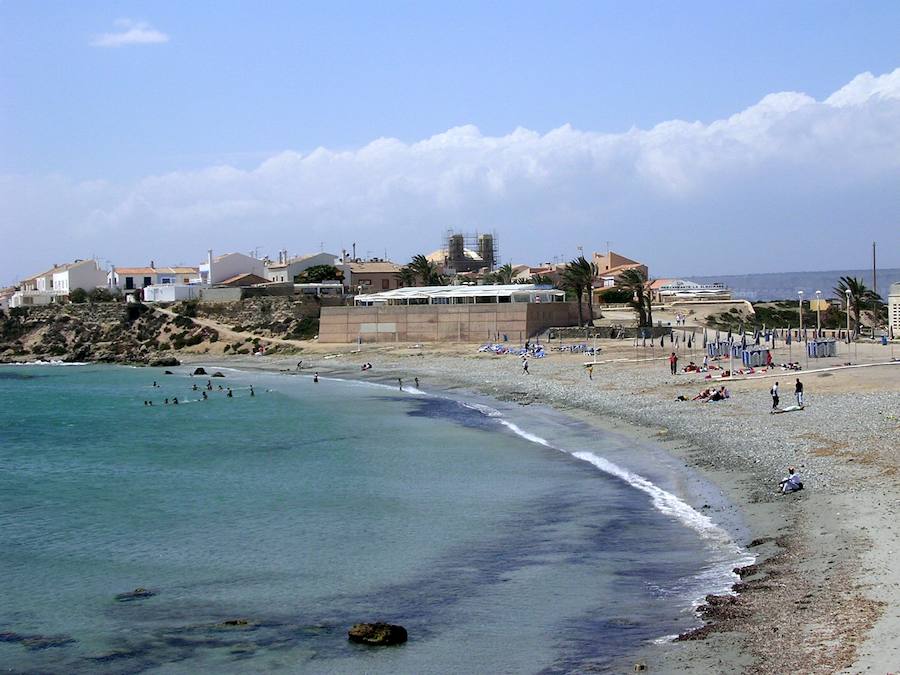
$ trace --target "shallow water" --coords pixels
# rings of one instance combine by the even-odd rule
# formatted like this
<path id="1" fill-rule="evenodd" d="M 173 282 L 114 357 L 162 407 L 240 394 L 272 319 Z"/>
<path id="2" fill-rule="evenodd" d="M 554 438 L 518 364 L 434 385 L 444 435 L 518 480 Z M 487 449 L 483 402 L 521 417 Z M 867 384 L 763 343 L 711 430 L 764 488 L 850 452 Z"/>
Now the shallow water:
<path id="1" fill-rule="evenodd" d="M 720 528 L 674 495 L 685 490 L 685 477 L 632 443 L 538 409 L 529 410 L 336 379 L 234 372 L 210 382 L 234 389 L 233 399 L 215 388 L 203 402 L 190 385 L 204 386 L 208 379 L 133 367 L 0 367 L 0 630 L 17 634 L 0 642 L 0 663 L 16 670 L 114 672 L 152 670 L 167 672 L 289 670 L 320 673 L 568 672 L 589 667 L 600 671 L 640 644 L 693 626 L 690 602 L 729 583 L 727 571 L 743 555 Z M 346 629 L 355 622 L 381 619 L 406 625 L 411 641 L 399 648 L 372 650 L 347 643 Z M 138 587 L 152 589 L 155 597 L 117 603 L 113 596 Z M 29 636 L 63 636 L 58 647 L 23 639 Z M 221 621 L 244 618 L 249 624 L 227 628 Z M 180 406 L 161 404 L 177 395 Z"/>

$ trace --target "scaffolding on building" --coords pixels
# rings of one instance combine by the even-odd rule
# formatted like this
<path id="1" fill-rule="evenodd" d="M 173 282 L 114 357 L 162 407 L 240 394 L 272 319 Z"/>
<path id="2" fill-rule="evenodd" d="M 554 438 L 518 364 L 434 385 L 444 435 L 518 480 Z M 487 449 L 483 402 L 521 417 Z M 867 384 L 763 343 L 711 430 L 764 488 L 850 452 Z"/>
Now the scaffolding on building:
<path id="1" fill-rule="evenodd" d="M 480 270 L 493 271 L 499 266 L 499 242 L 496 232 L 484 233 L 474 232 L 464 233 L 448 229 L 444 235 L 443 248 L 446 256 L 445 267 L 455 272 L 476 272 Z"/>

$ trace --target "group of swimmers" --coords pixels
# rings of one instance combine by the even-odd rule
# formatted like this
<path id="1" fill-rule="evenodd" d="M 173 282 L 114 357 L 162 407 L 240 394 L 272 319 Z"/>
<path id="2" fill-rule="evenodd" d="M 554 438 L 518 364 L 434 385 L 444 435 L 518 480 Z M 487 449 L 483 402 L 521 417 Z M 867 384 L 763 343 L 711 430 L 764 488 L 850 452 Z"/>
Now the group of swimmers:
<path id="1" fill-rule="evenodd" d="M 192 391 L 201 391 L 201 400 L 205 401 L 209 399 L 207 391 L 213 391 L 213 386 L 210 380 L 208 380 L 203 390 L 200 390 L 196 384 L 192 384 Z M 218 390 L 225 392 L 225 398 L 233 398 L 233 391 L 231 387 L 224 387 L 218 384 Z M 176 396 L 171 398 L 165 397 L 163 405 L 179 405 L 179 400 Z M 255 391 L 253 385 L 249 385 L 249 397 L 255 397 Z M 153 400 L 144 400 L 144 406 L 153 406 Z M 155 380 L 152 385 L 155 389 L 161 387 Z"/>

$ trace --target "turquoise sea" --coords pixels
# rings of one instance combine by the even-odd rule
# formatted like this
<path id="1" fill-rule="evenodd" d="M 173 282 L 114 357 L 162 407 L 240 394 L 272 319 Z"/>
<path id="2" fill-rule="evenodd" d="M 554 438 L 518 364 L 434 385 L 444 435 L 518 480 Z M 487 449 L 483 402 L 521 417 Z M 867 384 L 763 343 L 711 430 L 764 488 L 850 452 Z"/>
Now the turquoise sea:
<path id="1" fill-rule="evenodd" d="M 182 366 L 171 375 L 146 367 L 0 366 L 0 666 L 13 672 L 92 672 L 524 673 L 601 672 L 619 667 L 634 649 L 697 625 L 690 606 L 699 596 L 728 588 L 731 568 L 747 559 L 730 535 L 686 502 L 726 508 L 703 484 L 661 453 L 534 406 L 526 408 L 428 389 L 400 391 L 393 385 L 328 378 L 222 369 L 206 402 L 191 387 L 208 383 Z M 401 647 L 371 649 L 349 643 L 345 636 L 352 623 L 379 619 L 406 626 L 411 640 Z M 122 602 L 114 596 L 141 587 L 154 592 L 152 597 Z"/>

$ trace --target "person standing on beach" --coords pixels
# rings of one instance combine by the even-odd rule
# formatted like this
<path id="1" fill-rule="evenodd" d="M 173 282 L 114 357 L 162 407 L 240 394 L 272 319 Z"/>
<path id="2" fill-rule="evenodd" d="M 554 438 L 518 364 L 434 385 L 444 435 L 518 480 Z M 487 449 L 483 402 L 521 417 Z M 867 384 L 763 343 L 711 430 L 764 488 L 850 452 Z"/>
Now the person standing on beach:
<path id="1" fill-rule="evenodd" d="M 804 391 L 804 387 L 801 381 L 797 377 L 795 387 L 795 395 L 798 406 L 803 406 Z"/>
<path id="2" fill-rule="evenodd" d="M 314 383 L 318 383 L 319 381 L 319 379 L 318 372 L 315 372 L 313 380 Z"/>
<path id="3" fill-rule="evenodd" d="M 589 379 L 591 380 L 593 379 L 592 374 L 593 376 L 593 365 L 589 365 L 587 368 L 588 376 L 589 374 Z"/>
<path id="4" fill-rule="evenodd" d="M 414 378 L 415 386 L 418 390 L 419 386 L 419 378 L 417 377 Z"/>
<path id="5" fill-rule="evenodd" d="M 401 391 L 403 391 L 403 387 L 402 378 L 398 377 L 398 383 L 400 392 Z"/>
<path id="6" fill-rule="evenodd" d="M 672 352 L 669 358 L 670 368 L 673 375 L 677 373 L 677 366 L 678 358 L 675 352 Z"/>
<path id="7" fill-rule="evenodd" d="M 529 369 L 528 362 L 527 358 L 523 360 L 523 374 L 529 375 Z"/>
<path id="8" fill-rule="evenodd" d="M 772 398 L 773 403 L 771 408 L 774 410 L 778 407 L 779 403 L 778 381 L 776 381 L 772 387 L 770 391 Z"/>

